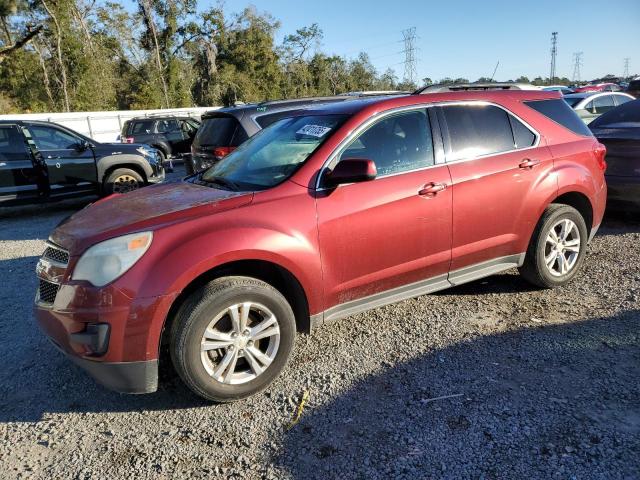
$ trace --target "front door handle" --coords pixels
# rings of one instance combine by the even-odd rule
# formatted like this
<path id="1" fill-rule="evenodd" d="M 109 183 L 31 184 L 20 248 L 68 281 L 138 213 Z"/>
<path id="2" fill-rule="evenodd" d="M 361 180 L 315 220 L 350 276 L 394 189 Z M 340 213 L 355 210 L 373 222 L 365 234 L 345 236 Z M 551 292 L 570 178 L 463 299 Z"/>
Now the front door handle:
<path id="1" fill-rule="evenodd" d="M 519 168 L 524 169 L 530 169 L 539 164 L 541 160 L 529 159 L 523 159 L 519 164 Z"/>
<path id="2" fill-rule="evenodd" d="M 424 197 L 430 197 L 428 198 L 434 197 L 438 193 L 446 189 L 447 185 L 443 183 L 430 182 L 424 185 L 422 189 L 417 194 Z"/>

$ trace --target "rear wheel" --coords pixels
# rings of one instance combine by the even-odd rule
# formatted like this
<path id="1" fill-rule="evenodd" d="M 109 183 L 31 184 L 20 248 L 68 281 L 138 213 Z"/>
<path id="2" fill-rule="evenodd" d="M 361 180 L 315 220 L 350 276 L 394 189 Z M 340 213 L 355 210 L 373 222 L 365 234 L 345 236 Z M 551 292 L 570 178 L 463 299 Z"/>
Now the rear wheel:
<path id="1" fill-rule="evenodd" d="M 176 370 L 186 385 L 197 394 L 209 400 L 221 402 L 230 402 L 251 396 L 268 386 L 280 373 L 288 361 L 294 344 L 295 332 L 295 321 L 293 312 L 287 301 L 277 290 L 266 283 L 249 277 L 224 277 L 213 281 L 193 294 L 179 310 L 173 324 L 171 335 L 171 357 Z"/>
<path id="2" fill-rule="evenodd" d="M 144 180 L 138 172 L 128 168 L 117 168 L 108 175 L 104 183 L 104 192 L 108 195 L 115 193 L 127 193 L 131 191 L 136 190 L 144 186 Z"/>
<path id="3" fill-rule="evenodd" d="M 564 285 L 576 275 L 584 259 L 588 238 L 587 228 L 583 217 L 575 208 L 566 205 L 552 204 L 545 211 L 536 227 L 528 248 L 523 266 L 520 268 L 520 272 L 525 279 L 534 285 L 545 288 L 552 288 Z"/>

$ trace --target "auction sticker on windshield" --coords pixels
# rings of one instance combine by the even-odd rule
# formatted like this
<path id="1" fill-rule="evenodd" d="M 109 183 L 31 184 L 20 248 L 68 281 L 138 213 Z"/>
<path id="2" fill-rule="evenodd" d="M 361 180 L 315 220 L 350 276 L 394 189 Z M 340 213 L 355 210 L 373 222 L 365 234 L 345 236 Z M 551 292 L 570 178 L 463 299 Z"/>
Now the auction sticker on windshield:
<path id="1" fill-rule="evenodd" d="M 296 134 L 306 135 L 310 136 L 319 137 L 317 138 L 324 136 L 327 132 L 331 130 L 331 128 L 319 125 L 305 125 L 296 132 Z"/>

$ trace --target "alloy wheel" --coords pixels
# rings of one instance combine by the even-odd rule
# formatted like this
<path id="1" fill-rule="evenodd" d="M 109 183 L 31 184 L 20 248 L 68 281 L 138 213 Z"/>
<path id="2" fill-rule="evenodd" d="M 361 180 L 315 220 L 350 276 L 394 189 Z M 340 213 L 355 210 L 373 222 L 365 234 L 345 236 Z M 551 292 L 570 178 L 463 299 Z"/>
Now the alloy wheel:
<path id="1" fill-rule="evenodd" d="M 206 371 L 215 381 L 226 384 L 243 384 L 255 379 L 265 371 L 276 357 L 280 341 L 280 329 L 277 317 L 265 306 L 255 302 L 245 302 L 230 306 L 216 315 L 206 328 L 201 340 L 201 362 Z"/>
<path id="2" fill-rule="evenodd" d="M 132 176 L 127 174 L 123 174 L 118 176 L 113 183 L 113 193 L 126 193 L 138 189 L 139 187 L 138 181 Z"/>
<path id="3" fill-rule="evenodd" d="M 581 245 L 581 240 L 579 230 L 576 224 L 572 220 L 564 218 L 560 220 L 552 226 L 546 238 L 545 247 L 545 263 L 548 270 L 552 275 L 558 277 L 566 275 L 574 268 L 579 257 Z"/>

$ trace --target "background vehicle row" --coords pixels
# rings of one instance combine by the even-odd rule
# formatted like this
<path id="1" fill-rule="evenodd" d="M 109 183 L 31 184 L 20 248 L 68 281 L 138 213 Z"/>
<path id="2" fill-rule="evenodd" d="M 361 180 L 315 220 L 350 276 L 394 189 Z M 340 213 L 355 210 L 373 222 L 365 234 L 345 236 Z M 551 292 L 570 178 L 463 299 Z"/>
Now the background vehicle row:
<path id="1" fill-rule="evenodd" d="M 81 195 L 96 194 L 124 193 L 148 184 L 161 182 L 165 175 L 163 163 L 150 146 L 100 143 L 62 126 L 47 122 L 25 121 L 1 121 L 0 126 L 0 201 L 3 205 L 44 200 L 52 200 Z"/>

